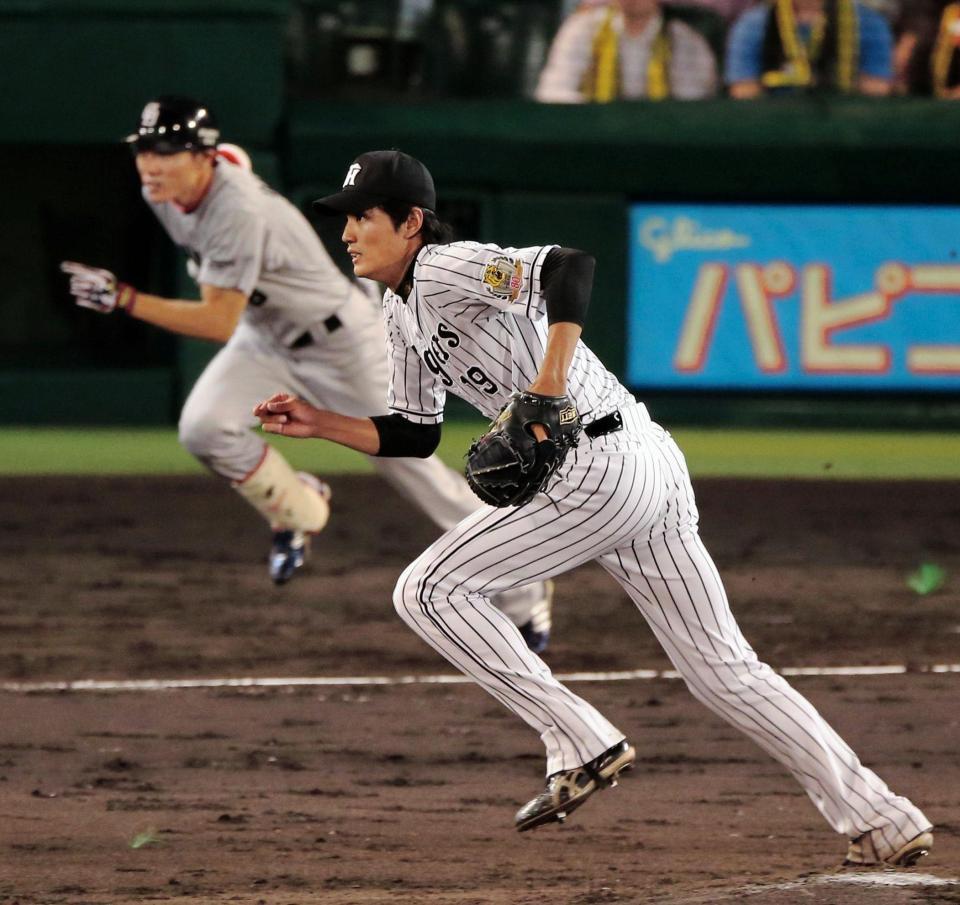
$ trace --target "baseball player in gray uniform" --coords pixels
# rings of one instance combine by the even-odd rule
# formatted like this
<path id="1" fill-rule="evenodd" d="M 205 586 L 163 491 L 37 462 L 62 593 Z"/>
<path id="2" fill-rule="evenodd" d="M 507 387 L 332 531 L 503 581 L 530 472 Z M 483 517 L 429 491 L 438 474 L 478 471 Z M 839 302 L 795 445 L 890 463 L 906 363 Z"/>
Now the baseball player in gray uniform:
<path id="1" fill-rule="evenodd" d="M 848 838 L 847 862 L 859 864 L 909 865 L 927 853 L 933 843 L 930 820 L 865 766 L 810 703 L 756 656 L 736 625 L 719 575 L 698 534 L 698 513 L 684 458 L 674 441 L 579 339 L 592 287 L 594 260 L 583 252 L 550 246 L 517 249 L 467 242 L 445 243 L 432 178 L 421 162 L 393 150 L 362 153 L 350 166 L 342 190 L 317 202 L 322 209 L 347 214 L 343 238 L 357 274 L 386 283 L 383 305 L 392 371 L 388 416 L 362 420 L 319 409 L 286 393 L 264 400 L 255 410 L 267 431 L 291 436 L 328 438 L 372 455 L 428 454 L 438 441 L 446 394 L 454 392 L 493 419 L 518 393 L 574 402 L 583 423 L 582 435 L 546 488 L 522 506 L 482 507 L 441 536 L 402 573 L 393 596 L 398 613 L 416 633 L 538 732 L 546 747 L 546 786 L 516 814 L 515 825 L 521 832 L 562 819 L 634 762 L 634 749 L 617 727 L 553 676 L 543 660 L 528 649 L 514 626 L 490 605 L 490 596 L 525 583 L 541 581 L 596 560 L 629 594 L 696 698 L 757 742 L 793 774 L 830 825 Z"/>
<path id="2" fill-rule="evenodd" d="M 254 403 L 279 385 L 314 402 L 357 415 L 383 411 L 388 380 L 382 321 L 370 296 L 338 270 L 302 213 L 243 166 L 234 148 L 226 148 L 218 158 L 219 130 L 210 111 L 192 98 L 162 97 L 144 106 L 137 132 L 129 136 L 145 199 L 173 241 L 186 251 L 202 297 L 200 302 L 159 298 L 117 281 L 112 273 L 72 262 L 64 262 L 77 303 L 101 312 L 120 311 L 181 334 L 226 342 L 197 381 L 184 406 L 179 425 L 180 440 L 194 456 L 227 481 L 270 523 L 274 536 L 268 565 L 274 582 L 285 583 L 303 563 L 307 536 L 324 528 L 329 512 L 327 488 L 311 475 L 295 472 L 282 455 L 250 429 L 258 424 L 251 413 Z M 442 528 L 447 530 L 480 505 L 462 477 L 435 458 L 374 459 L 380 473 Z M 543 581 L 498 597 L 498 603 L 522 629 L 532 647 L 543 650 L 549 635 L 551 585 Z"/>

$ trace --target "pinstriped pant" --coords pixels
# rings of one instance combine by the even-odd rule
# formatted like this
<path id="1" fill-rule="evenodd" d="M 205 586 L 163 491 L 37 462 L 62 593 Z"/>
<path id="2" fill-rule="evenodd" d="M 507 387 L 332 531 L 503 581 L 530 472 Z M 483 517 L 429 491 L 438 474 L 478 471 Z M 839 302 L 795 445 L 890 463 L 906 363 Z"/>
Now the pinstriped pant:
<path id="1" fill-rule="evenodd" d="M 755 741 L 794 775 L 831 826 L 850 838 L 875 828 L 894 850 L 931 825 L 909 800 L 893 794 L 881 779 L 866 767 L 805 698 L 758 658 L 737 627 L 716 568 L 697 532 L 698 515 L 683 455 L 665 430 L 650 422 L 642 405 L 624 410 L 625 430 L 591 442 L 585 438 L 568 458 L 555 484 L 523 508 L 482 508 L 442 536 L 402 573 L 393 596 L 398 613 L 425 641 L 540 733 L 547 749 L 547 775 L 581 765 L 625 737 L 592 706 L 556 680 L 544 662 L 528 650 L 515 626 L 488 603 L 490 594 L 555 576 L 589 561 L 597 561 L 627 590 L 695 697 Z"/>

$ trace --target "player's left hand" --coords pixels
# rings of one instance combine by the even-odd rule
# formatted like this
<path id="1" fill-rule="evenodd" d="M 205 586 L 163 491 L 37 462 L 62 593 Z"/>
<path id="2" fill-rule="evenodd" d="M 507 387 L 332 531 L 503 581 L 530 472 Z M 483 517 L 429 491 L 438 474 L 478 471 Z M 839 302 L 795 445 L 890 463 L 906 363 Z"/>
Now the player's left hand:
<path id="1" fill-rule="evenodd" d="M 136 298 L 136 291 L 132 286 L 118 281 L 111 271 L 86 265 L 78 262 L 65 261 L 60 264 L 61 271 L 70 275 L 70 285 L 69 290 L 78 305 L 103 313 L 110 313 L 118 309 L 131 311 Z"/>
<path id="2" fill-rule="evenodd" d="M 266 432 L 301 438 L 309 438 L 315 436 L 316 422 L 320 412 L 305 401 L 287 393 L 277 393 L 256 405 L 252 413 L 261 421 L 262 429 Z"/>
<path id="3" fill-rule="evenodd" d="M 495 507 L 522 506 L 544 489 L 562 464 L 569 450 L 577 443 L 581 430 L 579 416 L 572 400 L 566 395 L 544 395 L 529 391 L 514 394 L 485 434 L 471 445 L 467 455 L 466 478 L 471 488 L 482 501 Z"/>

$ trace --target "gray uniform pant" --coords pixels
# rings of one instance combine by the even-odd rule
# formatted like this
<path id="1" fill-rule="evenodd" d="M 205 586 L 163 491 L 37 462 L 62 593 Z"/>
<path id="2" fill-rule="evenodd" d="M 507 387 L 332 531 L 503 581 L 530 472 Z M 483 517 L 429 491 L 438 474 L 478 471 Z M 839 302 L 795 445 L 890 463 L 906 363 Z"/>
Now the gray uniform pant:
<path id="1" fill-rule="evenodd" d="M 382 318 L 370 298 L 356 288 L 336 313 L 342 325 L 331 333 L 320 324 L 312 331 L 313 342 L 300 349 L 288 349 L 272 338 L 243 322 L 198 379 L 184 406 L 178 427 L 182 445 L 215 473 L 238 482 L 258 466 L 264 450 L 263 435 L 251 429 L 259 423 L 251 413 L 255 403 L 279 391 L 293 393 L 318 407 L 359 417 L 385 413 L 388 374 Z M 427 459 L 370 457 L 373 465 L 402 495 L 422 509 L 440 527 L 447 530 L 480 505 L 463 479 L 434 456 Z"/>

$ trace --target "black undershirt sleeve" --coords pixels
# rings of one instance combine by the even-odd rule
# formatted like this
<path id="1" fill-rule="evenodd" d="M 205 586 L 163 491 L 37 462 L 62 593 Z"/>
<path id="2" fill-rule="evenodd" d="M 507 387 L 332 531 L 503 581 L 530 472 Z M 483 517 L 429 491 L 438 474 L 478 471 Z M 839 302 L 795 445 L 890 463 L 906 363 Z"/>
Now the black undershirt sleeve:
<path id="1" fill-rule="evenodd" d="M 550 250 L 545 258 L 540 272 L 541 292 L 545 301 L 548 323 L 571 322 L 582 327 L 585 322 L 592 289 L 595 261 L 593 256 L 577 249 L 558 247 Z"/>
<path id="2" fill-rule="evenodd" d="M 439 444 L 441 433 L 441 424 L 417 424 L 396 413 L 388 415 L 374 416 L 370 418 L 376 428 L 380 439 L 380 447 L 376 455 L 380 457 L 408 457 L 427 458 L 434 452 Z"/>

